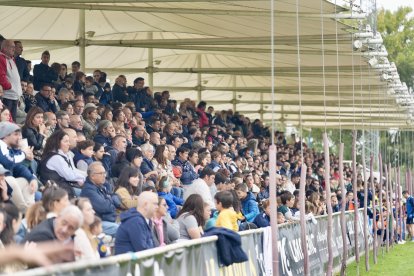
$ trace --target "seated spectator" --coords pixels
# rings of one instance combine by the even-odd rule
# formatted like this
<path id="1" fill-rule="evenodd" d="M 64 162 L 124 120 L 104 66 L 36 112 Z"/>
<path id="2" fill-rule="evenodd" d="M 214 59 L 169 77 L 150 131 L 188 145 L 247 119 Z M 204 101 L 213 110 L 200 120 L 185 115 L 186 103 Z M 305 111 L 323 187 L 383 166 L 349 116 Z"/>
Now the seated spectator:
<path id="1" fill-rule="evenodd" d="M 83 128 L 83 123 L 81 115 L 74 114 L 69 116 L 70 120 L 69 121 L 69 127 L 73 129 L 77 132 L 82 132 Z"/>
<path id="2" fill-rule="evenodd" d="M 286 220 L 298 220 L 294 218 L 292 212 L 290 208 L 292 208 L 295 202 L 295 198 L 292 193 L 291 193 L 288 191 L 284 191 L 280 196 L 282 205 L 277 208 L 277 211 L 281 213 L 285 216 Z"/>
<path id="3" fill-rule="evenodd" d="M 52 184 L 47 186 L 43 193 L 41 203 L 42 201 L 42 206 L 46 213 L 46 218 L 50 218 L 55 217 L 64 209 L 68 206 L 70 205 L 70 203 L 67 191 L 59 187 L 55 184 Z"/>
<path id="4" fill-rule="evenodd" d="M 0 205 L 0 209 L 4 211 L 6 216 L 4 218 L 4 225 L 0 232 L 0 239 L 3 246 L 8 245 L 15 244 L 14 237 L 14 236 L 17 232 L 20 226 L 22 218 L 22 215 L 18 209 L 14 204 L 10 203 L 1 203 Z M 20 267 L 21 270 L 24 267 Z M 6 271 L 1 271 L 4 272 Z"/>
<path id="5" fill-rule="evenodd" d="M 121 210 L 127 210 L 131 208 L 135 208 L 137 206 L 139 194 L 142 192 L 142 181 L 140 184 L 140 181 L 137 169 L 126 165 L 122 171 L 116 183 L 115 192 L 119 197 L 121 201 Z"/>
<path id="6" fill-rule="evenodd" d="M 242 220 L 244 220 L 244 219 L 248 222 L 252 222 L 259 213 L 258 203 L 256 202 L 255 198 L 251 192 L 249 192 L 246 184 L 243 183 L 236 186 L 235 189 L 239 199 L 241 200 L 243 217 Z"/>
<path id="7" fill-rule="evenodd" d="M 229 229 L 234 231 L 238 231 L 239 227 L 238 226 L 238 217 L 237 213 L 233 210 L 233 194 L 227 191 L 223 191 L 219 192 L 215 195 L 216 208 L 219 212 L 216 222 L 216 227 L 221 227 Z"/>
<path id="8" fill-rule="evenodd" d="M 20 127 L 10 122 L 0 122 L 0 164 L 7 170 L 11 172 L 12 176 L 6 176 L 6 181 L 13 191 L 11 194 L 11 199 L 21 212 L 24 212 L 30 205 L 34 203 L 35 192 L 37 191 L 38 184 L 36 178 L 28 167 L 28 163 L 33 159 L 33 154 L 30 148 L 27 148 L 23 151 L 19 149 L 20 138 L 21 136 Z"/>
<path id="9" fill-rule="evenodd" d="M 12 119 L 10 110 L 5 106 L 1 109 L 0 114 L 0 121 L 3 122 L 13 122 L 13 119 Z"/>
<path id="10" fill-rule="evenodd" d="M 127 143 L 125 136 L 121 135 L 116 135 L 112 140 L 112 147 L 108 152 L 111 156 L 111 164 L 115 164 L 118 154 L 123 153 L 126 151 Z"/>
<path id="11" fill-rule="evenodd" d="M 75 200 L 74 205 L 78 207 L 82 212 L 84 219 L 83 224 L 75 233 L 74 244 L 74 248 L 77 253 L 76 255 L 76 259 L 87 260 L 96 260 L 100 258 L 98 250 L 97 244 L 91 232 L 90 227 L 94 221 L 95 213 L 90 202 L 88 198 L 80 198 Z"/>
<path id="12" fill-rule="evenodd" d="M 70 150 L 70 144 L 69 137 L 63 130 L 58 130 L 50 136 L 46 143 L 43 153 L 42 159 L 40 163 L 40 178 L 43 183 L 47 183 L 48 180 L 54 181 L 58 186 L 64 189 L 68 192 L 69 198 L 72 198 L 76 196 L 75 192 L 75 188 L 82 186 L 85 180 L 85 176 L 76 169 L 73 160 L 69 154 Z"/>
<path id="13" fill-rule="evenodd" d="M 39 93 L 37 93 L 35 97 L 37 104 L 37 106 L 41 108 L 44 112 L 51 112 L 56 113 L 57 111 L 57 105 L 54 98 L 54 94 L 52 94 L 52 87 L 50 84 L 44 83 L 46 84 L 42 84 Z"/>
<path id="14" fill-rule="evenodd" d="M 83 222 L 83 215 L 81 211 L 77 206 L 70 205 L 62 210 L 57 217 L 50 218 L 44 221 L 35 227 L 31 232 L 26 235 L 25 241 L 32 242 L 55 241 L 53 240 L 59 241 L 62 243 L 67 243 L 73 240 L 75 233 L 78 228 L 82 226 Z M 74 253 L 71 260 L 74 261 Z"/>
<path id="15" fill-rule="evenodd" d="M 203 198 L 204 202 L 208 203 L 213 210 L 215 206 L 213 199 L 214 196 L 211 191 L 211 187 L 215 185 L 214 180 L 215 182 L 215 172 L 209 168 L 205 168 L 200 174 L 200 176 L 198 179 L 194 180 L 192 184 L 187 186 L 184 186 L 184 200 L 187 200 L 188 197 L 194 194 L 198 194 Z"/>
<path id="16" fill-rule="evenodd" d="M 158 174 L 154 167 L 153 163 L 150 161 L 153 159 L 154 153 L 154 149 L 152 145 L 148 143 L 141 145 L 141 147 L 142 153 L 144 157 L 140 168 L 145 180 L 149 180 L 153 182 L 155 185 Z"/>
<path id="17" fill-rule="evenodd" d="M 28 113 L 23 127 L 22 128 L 22 136 L 27 139 L 28 145 L 33 148 L 35 158 L 40 161 L 42 153 L 43 148 L 45 143 L 45 138 L 47 134 L 47 129 L 43 121 L 43 115 L 44 111 L 40 108 L 35 106 L 35 107 L 31 108 Z"/>
<path id="18" fill-rule="evenodd" d="M 178 222 L 169 218 L 167 210 L 168 210 L 168 206 L 164 198 L 158 196 L 158 208 L 153 217 L 152 220 L 154 226 L 153 229 L 153 239 L 156 247 L 170 244 L 174 242 L 178 239 L 180 235 L 179 230 L 179 226 Z"/>
<path id="19" fill-rule="evenodd" d="M 211 169 L 215 172 L 216 172 L 222 168 L 221 163 L 222 159 L 222 155 L 219 151 L 215 151 L 211 153 L 211 161 L 209 165 L 207 167 Z"/>
<path id="20" fill-rule="evenodd" d="M 93 141 L 89 140 L 85 140 L 77 143 L 77 151 L 75 152 L 74 161 L 75 165 L 76 163 L 76 168 L 82 171 L 87 172 L 88 167 L 93 161 L 92 157 L 94 153 L 93 149 L 94 149 L 95 144 Z"/>
<path id="21" fill-rule="evenodd" d="M 88 139 L 92 139 L 94 134 L 95 134 L 98 116 L 97 109 L 96 107 L 90 106 L 91 107 L 86 107 L 83 113 L 83 120 L 84 118 L 83 126 L 83 131 Z"/>
<path id="22" fill-rule="evenodd" d="M 184 240 L 197 239 L 201 237 L 203 233 L 203 229 L 206 221 L 204 214 L 204 203 L 203 199 L 200 195 L 196 194 L 191 194 L 184 203 L 183 207 L 179 212 L 177 216 L 177 220 L 180 226 L 180 240 Z"/>
<path id="23" fill-rule="evenodd" d="M 180 179 L 183 184 L 184 185 L 188 185 L 192 184 L 194 180 L 198 178 L 198 174 L 196 172 L 194 168 L 188 160 L 189 154 L 189 149 L 185 147 L 181 147 L 177 149 L 176 154 L 176 158 L 172 161 L 172 165 L 180 168 L 182 173 Z"/>
<path id="24" fill-rule="evenodd" d="M 106 172 L 104 168 L 100 162 L 94 162 L 88 166 L 88 176 L 82 189 L 80 196 L 88 198 L 92 204 L 93 208 L 98 216 L 103 220 L 102 224 L 105 234 L 109 235 L 114 237 L 118 228 L 118 224 L 115 223 L 116 219 L 116 208 L 120 206 L 119 198 L 116 195 L 110 194 L 105 184 L 106 180 Z"/>
<path id="25" fill-rule="evenodd" d="M 112 142 L 112 138 L 115 137 L 116 133 L 111 121 L 105 120 L 103 120 L 99 122 L 97 129 L 97 133 L 93 139 L 95 143 L 99 143 L 103 145 L 105 149 L 107 152 L 110 148 L 111 150 Z"/>
<path id="26" fill-rule="evenodd" d="M 259 228 L 264 228 L 268 226 L 270 226 L 270 202 L 267 198 L 266 200 L 263 200 L 262 203 L 263 212 L 257 215 L 253 221 L 254 224 Z"/>
<path id="27" fill-rule="evenodd" d="M 121 215 L 121 224 L 116 234 L 115 243 L 115 254 L 117 255 L 129 252 L 136 252 L 148 249 L 154 248 L 155 244 L 153 239 L 151 218 L 153 218 L 155 213 L 158 208 L 158 198 L 156 194 L 151 192 L 146 191 L 141 193 L 138 199 L 138 204 L 136 208 L 132 208 L 122 214 Z"/>
<path id="28" fill-rule="evenodd" d="M 164 198 L 166 201 L 168 205 L 168 212 L 173 219 L 175 219 L 179 209 L 177 205 L 183 206 L 184 200 L 180 198 L 175 196 L 171 193 L 171 189 L 172 187 L 170 182 L 170 178 L 167 176 L 162 176 L 157 185 L 158 196 Z"/>

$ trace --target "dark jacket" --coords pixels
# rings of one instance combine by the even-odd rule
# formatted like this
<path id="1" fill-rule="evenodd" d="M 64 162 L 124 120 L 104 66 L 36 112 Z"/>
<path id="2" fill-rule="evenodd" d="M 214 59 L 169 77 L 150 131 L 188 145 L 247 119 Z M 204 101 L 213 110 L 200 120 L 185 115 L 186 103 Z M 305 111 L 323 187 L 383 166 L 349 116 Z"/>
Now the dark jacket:
<path id="1" fill-rule="evenodd" d="M 43 147 L 43 142 L 45 137 L 41 134 L 35 129 L 24 126 L 22 129 L 22 136 L 28 140 L 28 145 L 33 147 L 34 150 L 41 150 Z"/>
<path id="2" fill-rule="evenodd" d="M 239 263 L 244 262 L 248 260 L 248 258 L 246 254 L 243 250 L 241 246 L 241 238 L 238 233 L 228 229 L 224 228 L 213 227 L 205 231 L 204 237 L 217 235 L 218 239 L 216 245 L 217 250 L 218 254 L 218 258 L 221 265 L 228 266 L 234 263 Z"/>
<path id="3" fill-rule="evenodd" d="M 28 81 L 30 76 L 30 74 L 27 67 L 27 61 L 23 58 L 19 56 L 18 55 L 15 59 L 16 64 L 21 80 Z"/>
<path id="4" fill-rule="evenodd" d="M 108 147 L 112 146 L 112 139 L 110 137 L 106 137 L 101 134 L 98 133 L 94 138 L 93 140 L 95 143 L 99 143 L 102 144 L 105 149 L 106 152 L 108 148 Z"/>
<path id="5" fill-rule="evenodd" d="M 88 157 L 84 155 L 78 150 L 74 150 L 74 155 L 75 153 L 73 160 L 76 167 L 77 165 L 77 163 L 81 160 L 85 161 L 89 166 L 94 160 L 93 161 L 92 157 Z"/>
<path id="6" fill-rule="evenodd" d="M 189 161 L 185 160 L 185 161 L 180 160 L 177 156 L 172 162 L 172 165 L 180 167 L 182 172 L 180 179 L 181 181 L 184 185 L 188 185 L 192 184 L 193 181 L 199 177 L 193 166 L 191 165 Z"/>
<path id="7" fill-rule="evenodd" d="M 120 175 L 120 174 L 124 168 L 129 166 L 130 165 L 129 161 L 125 158 L 121 159 L 123 160 L 117 160 L 114 165 L 113 165 L 111 170 L 112 174 L 112 177 L 114 177 L 118 178 Z"/>
<path id="8" fill-rule="evenodd" d="M 129 97 L 127 92 L 126 87 L 123 87 L 115 83 L 112 88 L 112 93 L 114 102 L 118 102 L 125 103 L 129 101 Z"/>
<path id="9" fill-rule="evenodd" d="M 269 226 L 270 226 L 270 218 L 265 212 L 261 212 L 263 213 L 258 214 L 254 220 L 253 221 L 254 224 L 259 228 L 263 228 Z"/>
<path id="10" fill-rule="evenodd" d="M 89 199 L 96 214 L 98 216 L 104 221 L 115 222 L 116 218 L 116 209 L 115 202 L 111 195 L 104 186 L 99 186 L 94 184 L 87 178 L 85 182 L 81 192 L 80 197 L 85 197 Z"/>
<path id="11" fill-rule="evenodd" d="M 134 208 L 132 208 L 125 212 L 120 215 L 121 219 L 121 223 L 117 231 L 115 239 L 115 255 L 123 254 L 129 252 L 136 252 L 144 250 L 153 248 L 155 247 L 151 228 L 148 224 L 145 218 Z"/>
<path id="12" fill-rule="evenodd" d="M 34 88 L 35 90 L 40 91 L 41 85 L 45 83 L 47 83 L 51 84 L 58 79 L 58 74 L 47 65 L 42 63 L 35 65 L 33 69 L 33 73 L 34 81 L 33 79 Z"/>
<path id="13" fill-rule="evenodd" d="M 43 97 L 40 93 L 36 94 L 35 98 L 37 102 L 37 106 L 41 108 L 44 112 L 51 112 L 55 113 L 57 112 L 57 108 L 55 103 L 53 102 L 48 98 Z"/>
<path id="14" fill-rule="evenodd" d="M 54 222 L 55 218 L 49 218 L 42 222 L 31 230 L 26 236 L 24 240 L 26 243 L 26 241 L 33 242 L 39 242 L 57 240 L 57 238 L 54 232 Z"/>
<path id="15" fill-rule="evenodd" d="M 256 201 L 254 195 L 250 192 L 248 192 L 246 198 L 242 200 L 241 199 L 242 208 L 242 212 L 244 216 L 248 222 L 252 222 L 259 213 L 258 203 Z"/>

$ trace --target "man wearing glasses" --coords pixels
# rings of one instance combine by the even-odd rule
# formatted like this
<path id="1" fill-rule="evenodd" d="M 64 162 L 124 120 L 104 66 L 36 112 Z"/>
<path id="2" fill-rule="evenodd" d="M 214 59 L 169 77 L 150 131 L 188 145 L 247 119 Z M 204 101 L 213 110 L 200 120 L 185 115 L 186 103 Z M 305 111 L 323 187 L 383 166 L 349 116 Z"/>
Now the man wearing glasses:
<path id="1" fill-rule="evenodd" d="M 42 83 L 40 92 L 35 96 L 37 102 L 37 106 L 39 106 L 45 112 L 51 112 L 56 113 L 57 111 L 56 103 L 54 99 L 55 96 L 53 92 L 50 84 L 43 84 Z"/>
<path id="2" fill-rule="evenodd" d="M 12 117 L 14 122 L 16 120 L 17 106 L 18 100 L 22 94 L 22 90 L 21 86 L 20 77 L 17 66 L 14 59 L 15 47 L 14 41 L 10 40 L 5 40 L 1 43 L 0 58 L 0 84 L 4 90 L 3 103 L 10 111 Z"/>

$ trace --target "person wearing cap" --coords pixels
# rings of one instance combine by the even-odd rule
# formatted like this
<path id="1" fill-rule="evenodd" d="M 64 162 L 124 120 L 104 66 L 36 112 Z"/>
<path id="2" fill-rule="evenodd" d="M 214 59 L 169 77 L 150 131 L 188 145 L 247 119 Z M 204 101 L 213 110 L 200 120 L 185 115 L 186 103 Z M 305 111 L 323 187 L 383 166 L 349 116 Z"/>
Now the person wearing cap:
<path id="1" fill-rule="evenodd" d="M 19 143 L 21 139 L 21 131 L 18 125 L 8 122 L 0 122 L 0 164 L 4 166 L 4 168 L 10 171 L 12 176 L 7 176 L 6 178 L 8 183 L 14 191 L 12 195 L 12 200 L 19 209 L 21 211 L 25 211 L 27 207 L 34 203 L 35 192 L 36 192 L 38 185 L 36 178 L 27 166 L 23 164 L 26 159 L 30 161 L 33 160 L 33 153 L 31 148 L 26 148 L 22 150 L 19 149 Z"/>

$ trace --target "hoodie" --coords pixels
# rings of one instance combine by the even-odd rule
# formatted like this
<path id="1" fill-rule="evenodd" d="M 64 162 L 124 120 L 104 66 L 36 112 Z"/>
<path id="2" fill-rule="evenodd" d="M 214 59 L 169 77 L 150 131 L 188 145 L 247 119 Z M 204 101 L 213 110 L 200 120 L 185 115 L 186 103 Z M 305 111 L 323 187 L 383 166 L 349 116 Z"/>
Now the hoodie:
<path id="1" fill-rule="evenodd" d="M 155 247 L 151 227 L 147 222 L 147 221 L 142 214 L 138 212 L 134 207 L 125 212 L 120 215 L 121 223 L 117 231 L 115 239 L 115 254 L 117 255 L 126 253 L 131 252 L 136 252 L 144 250 L 153 248 Z"/>
<path id="2" fill-rule="evenodd" d="M 254 195 L 250 192 L 248 192 L 246 197 L 242 200 L 241 199 L 242 207 L 242 212 L 244 216 L 248 222 L 252 222 L 259 213 L 258 203 L 256 201 Z"/>

